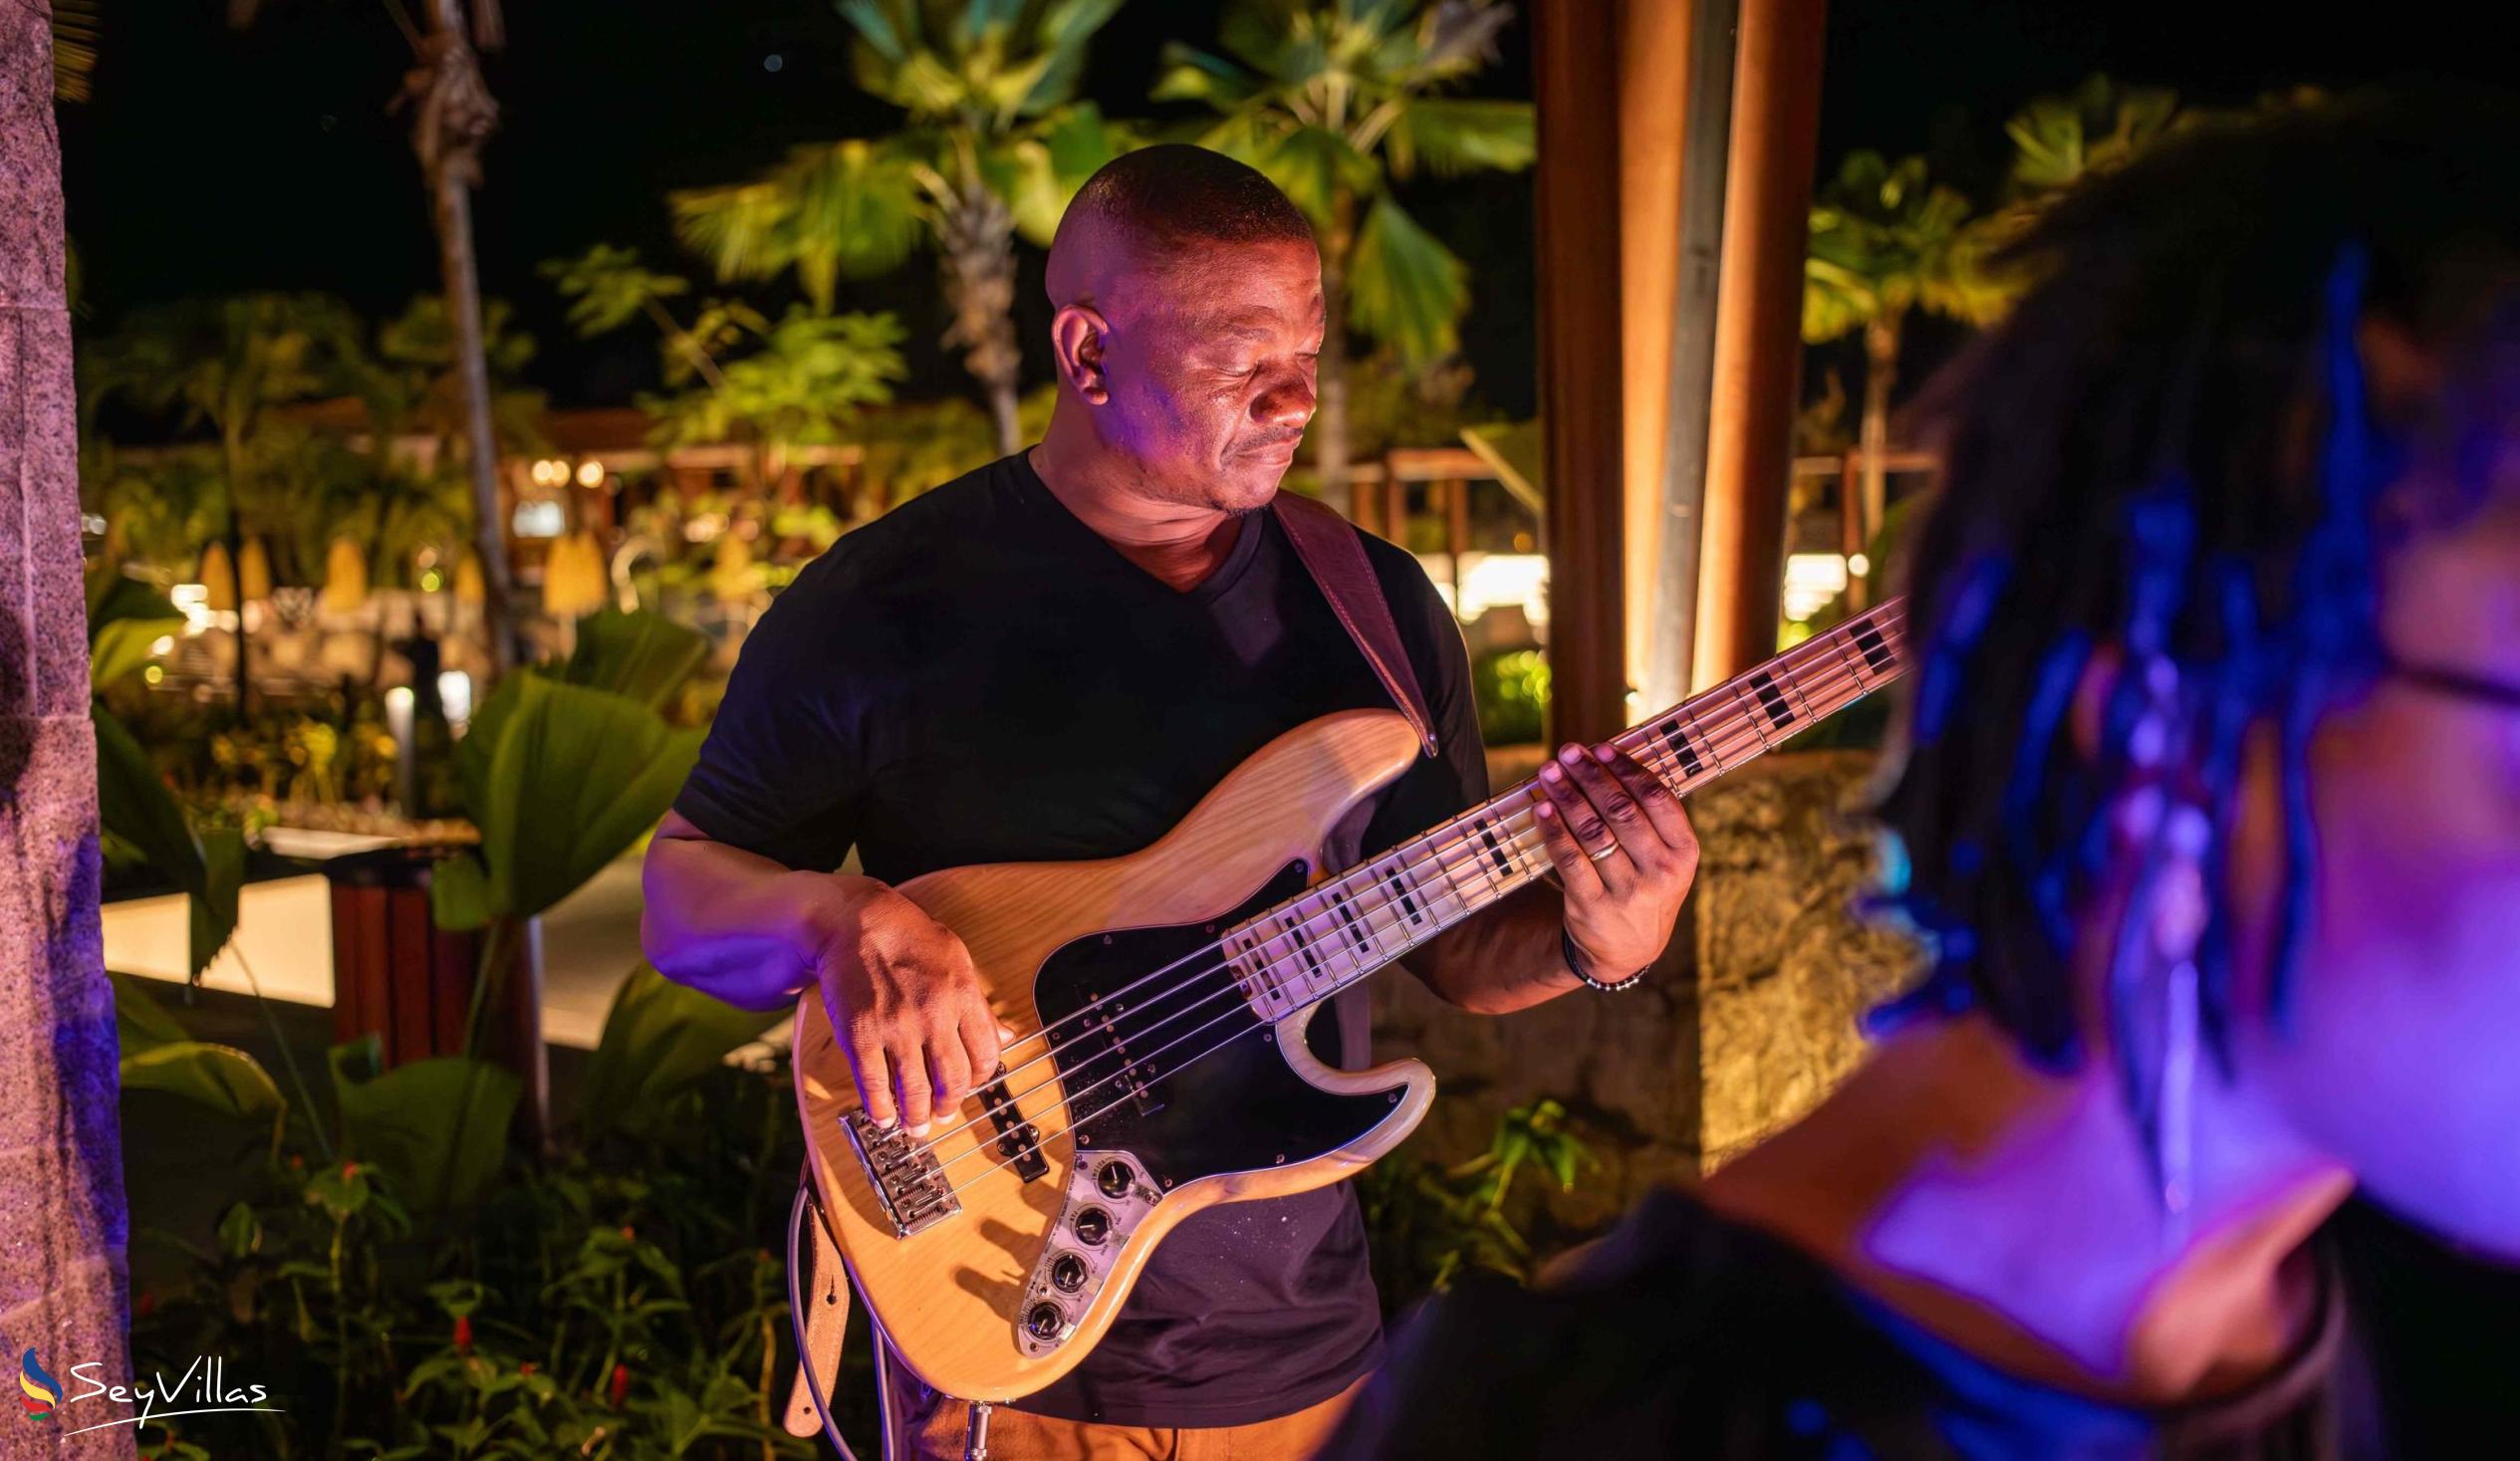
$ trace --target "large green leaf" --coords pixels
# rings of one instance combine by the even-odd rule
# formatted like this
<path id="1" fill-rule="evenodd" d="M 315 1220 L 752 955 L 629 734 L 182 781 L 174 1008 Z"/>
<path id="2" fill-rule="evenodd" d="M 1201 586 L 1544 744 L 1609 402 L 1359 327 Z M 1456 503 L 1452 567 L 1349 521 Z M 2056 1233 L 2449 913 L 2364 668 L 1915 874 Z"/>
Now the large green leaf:
<path id="1" fill-rule="evenodd" d="M 270 1120 L 276 1137 L 286 1117 L 286 1101 L 268 1074 L 250 1055 L 229 1046 L 179 1039 L 122 1056 L 119 1073 L 124 1091 L 151 1090 L 166 1093 L 223 1115 L 241 1120 Z"/>
<path id="2" fill-rule="evenodd" d="M 507 1131 L 523 1087 L 518 1076 L 492 1063 L 456 1057 L 441 1057 L 407 1064 L 363 1082 L 346 1079 L 345 1063 L 336 1059 L 337 1092 L 348 1153 L 384 1169 L 394 1188 L 415 1209 L 465 1208 L 477 1202 L 496 1176 L 504 1158 Z"/>
<path id="3" fill-rule="evenodd" d="M 150 864 L 181 887 L 190 899 L 190 974 L 196 978 L 234 934 L 245 857 L 241 836 L 231 829 L 198 837 L 138 742 L 116 716 L 99 704 L 91 706 L 99 753 L 98 778 L 101 821 L 104 830 L 136 848 Z"/>
<path id="4" fill-rule="evenodd" d="M 482 800 L 473 807 L 496 908 L 519 918 L 537 915 L 582 885 L 656 824 L 697 758 L 702 732 L 669 728 L 650 710 L 626 696 L 522 674 L 511 676 L 498 693 L 516 689 L 512 707 L 504 714 L 490 758 Z"/>
<path id="5" fill-rule="evenodd" d="M 744 1011 L 675 983 L 642 962 L 618 991 L 583 1080 L 581 1121 L 588 1135 L 619 1128 L 636 1134 L 652 1134 L 666 1101 L 718 1067 L 730 1052 L 757 1038 L 789 1013 L 787 1006 L 767 1011 Z"/>
<path id="6" fill-rule="evenodd" d="M 1397 349 L 1403 359 L 1415 365 L 1442 358 L 1457 349 L 1457 325 L 1468 304 L 1465 267 L 1443 244 L 1416 224 L 1387 194 L 1377 198 L 1359 234 L 1349 269 L 1351 319 L 1361 331 Z"/>
<path id="7" fill-rule="evenodd" d="M 154 655 L 153 646 L 158 639 L 180 632 L 185 620 L 179 617 L 168 619 L 123 618 L 91 627 L 91 684 L 99 691 L 141 669 Z"/>
<path id="8" fill-rule="evenodd" d="M 624 611 L 609 606 L 579 622 L 575 647 L 558 672 L 564 682 L 620 693 L 651 708 L 660 708 L 707 656 L 708 641 L 704 633 L 648 610 Z"/>
<path id="9" fill-rule="evenodd" d="M 115 995 L 119 1039 L 122 1053 L 126 1058 L 163 1045 L 185 1041 L 191 1037 L 146 989 L 144 981 L 134 976 L 110 971 L 109 975 Z"/>

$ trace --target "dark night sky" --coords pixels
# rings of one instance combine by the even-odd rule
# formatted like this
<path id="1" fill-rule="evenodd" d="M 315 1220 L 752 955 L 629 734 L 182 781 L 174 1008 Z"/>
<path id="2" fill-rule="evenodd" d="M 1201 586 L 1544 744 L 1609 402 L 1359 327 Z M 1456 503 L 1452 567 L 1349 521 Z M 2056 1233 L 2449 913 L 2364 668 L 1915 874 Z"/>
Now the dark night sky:
<path id="1" fill-rule="evenodd" d="M 157 6 L 109 6 L 94 101 L 62 114 L 70 225 L 85 262 L 89 320 L 102 328 L 128 307 L 182 295 L 253 289 L 322 289 L 379 316 L 436 284 L 433 247 L 401 120 L 383 114 L 408 52 L 378 0 L 273 0 L 256 29 L 227 31 L 222 0 L 170 0 Z M 652 371 L 652 344 L 631 332 L 590 346 L 569 339 L 536 262 L 605 241 L 637 245 L 653 265 L 692 269 L 675 254 L 661 198 L 668 188 L 739 179 L 795 142 L 882 130 L 890 114 L 848 82 L 848 28 L 815 0 L 507 0 L 510 45 L 489 67 L 504 112 L 476 208 L 485 290 L 512 300 L 544 349 L 533 373 L 563 404 L 621 401 Z M 2406 74 L 2478 75 L 2509 60 L 2508 44 L 2460 7 L 2433 3 L 2288 8 L 2120 0 L 2104 5 L 2059 1 L 1874 0 L 1835 6 L 1823 120 L 1823 171 L 1851 146 L 1931 151 L 1963 181 L 1989 180 L 2003 158 L 1999 120 L 2031 95 L 2064 89 L 2094 70 L 2175 86 L 2198 100 L 2233 103 L 2297 81 L 2334 85 Z M 1490 177 L 1410 188 L 1405 200 L 1472 264 L 1477 311 L 1466 334 L 1485 395 L 1512 412 L 1532 401 L 1528 179 Z M 1163 41 L 1212 37 L 1214 0 L 1135 0 L 1107 28 L 1094 53 L 1087 91 L 1113 113 L 1136 113 Z M 851 287 L 844 304 L 899 311 L 912 332 L 913 392 L 964 388 L 964 378 L 933 345 L 935 293 L 915 260 L 902 274 Z M 1528 33 L 1519 20 L 1479 91 L 1528 96 Z M 1039 259 L 1028 258 L 1026 346 L 1047 326 L 1034 295 Z"/>

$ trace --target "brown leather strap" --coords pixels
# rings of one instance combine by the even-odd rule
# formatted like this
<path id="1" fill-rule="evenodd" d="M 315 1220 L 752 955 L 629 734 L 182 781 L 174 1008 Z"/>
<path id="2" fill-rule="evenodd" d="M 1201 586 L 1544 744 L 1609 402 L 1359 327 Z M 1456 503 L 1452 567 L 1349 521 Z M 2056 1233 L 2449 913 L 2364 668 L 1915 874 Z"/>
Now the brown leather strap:
<path id="1" fill-rule="evenodd" d="M 818 1387 L 827 1403 L 840 1382 L 840 1345 L 849 1336 L 849 1274 L 841 1265 L 840 1247 L 832 1242 L 831 1230 L 823 1226 L 822 1205 L 807 1197 L 805 1222 L 815 1235 L 791 1260 L 800 1264 L 797 1291 L 809 1307 L 804 1315 L 805 1339 L 796 1357 L 796 1382 L 788 1387 L 788 1408 L 780 1418 L 791 1436 L 814 1436 L 823 1434 L 823 1412 L 813 1401 Z M 814 1179 L 810 1170 L 801 1179 L 811 1191 Z"/>
<path id="2" fill-rule="evenodd" d="M 1441 754 L 1431 716 L 1357 529 L 1331 507 L 1299 494 L 1279 491 L 1270 504 L 1300 559 L 1356 645 L 1377 674 L 1392 702 L 1408 722 L 1428 757 Z"/>

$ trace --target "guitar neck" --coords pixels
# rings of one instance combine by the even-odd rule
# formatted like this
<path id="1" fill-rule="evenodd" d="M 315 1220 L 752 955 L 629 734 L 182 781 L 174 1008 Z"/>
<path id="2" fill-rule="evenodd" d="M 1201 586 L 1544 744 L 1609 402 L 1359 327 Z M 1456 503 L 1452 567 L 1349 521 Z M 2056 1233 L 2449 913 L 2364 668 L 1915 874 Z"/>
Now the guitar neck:
<path id="1" fill-rule="evenodd" d="M 1356 984 L 1449 927 L 1510 896 L 1551 866 L 1532 811 L 1534 782 L 1528 779 L 1486 803 L 1227 930 L 1224 939 L 1235 977 L 1258 1010 L 1282 1019 Z M 1903 666 L 1903 600 L 1893 599 L 1622 733 L 1613 742 L 1679 796 L 1746 763 L 1897 677 Z"/>

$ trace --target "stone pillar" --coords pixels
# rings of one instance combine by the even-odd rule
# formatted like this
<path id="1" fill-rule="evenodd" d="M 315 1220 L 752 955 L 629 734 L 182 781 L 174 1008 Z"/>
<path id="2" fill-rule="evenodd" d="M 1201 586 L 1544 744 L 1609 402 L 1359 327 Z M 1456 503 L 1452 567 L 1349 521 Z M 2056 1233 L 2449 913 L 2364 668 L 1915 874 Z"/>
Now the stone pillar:
<path id="1" fill-rule="evenodd" d="M 0 1109 L 7 1113 L 0 1168 L 0 1361 L 13 1371 L 28 1348 L 75 1395 L 72 1366 L 102 1363 L 89 1373 L 108 1385 L 126 1381 L 126 1218 L 118 1122 L 117 1041 L 112 994 L 100 962 L 98 811 L 81 560 L 70 326 L 64 287 L 64 223 L 47 5 L 0 6 Z M 42 1447 L 50 1456 L 130 1456 L 131 1428 L 114 1427 Z M 12 1432 L 61 1421 L 10 1421 Z"/>

